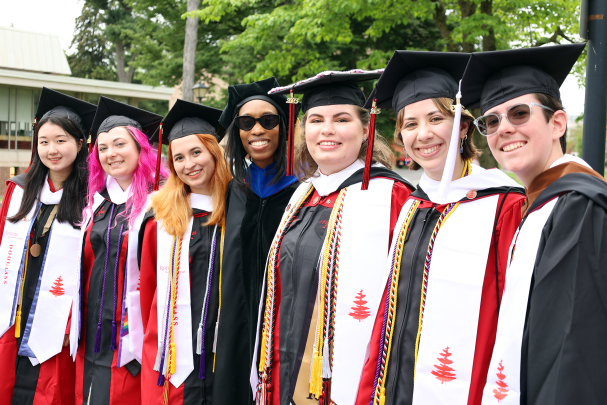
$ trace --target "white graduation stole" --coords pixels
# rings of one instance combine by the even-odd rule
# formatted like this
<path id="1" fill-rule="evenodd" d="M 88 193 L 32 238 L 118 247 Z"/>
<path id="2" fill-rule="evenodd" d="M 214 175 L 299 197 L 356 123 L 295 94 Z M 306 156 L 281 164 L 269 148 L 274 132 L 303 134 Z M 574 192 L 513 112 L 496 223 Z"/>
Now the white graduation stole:
<path id="1" fill-rule="evenodd" d="M 353 404 L 356 399 L 357 389 L 366 357 L 367 346 L 371 335 L 375 317 L 387 278 L 384 270 L 389 248 L 389 241 L 392 192 L 394 181 L 390 179 L 376 178 L 370 181 L 368 190 L 362 192 L 360 183 L 348 186 L 343 205 L 343 219 L 339 260 L 339 277 L 337 287 L 337 297 L 332 378 L 331 399 L 338 404 Z M 365 219 L 361 221 L 361 213 L 365 213 Z"/>
<path id="2" fill-rule="evenodd" d="M 0 336 L 3 336 L 6 331 L 14 325 L 17 306 L 17 300 L 19 295 L 21 282 L 22 272 L 26 254 L 27 244 L 34 221 L 41 203 L 36 201 L 28 214 L 23 220 L 13 223 L 5 219 L 5 223 L 0 250 L 0 263 L 2 263 L 2 280 L 0 283 Z M 7 218 L 15 215 L 19 210 L 23 196 L 24 190 L 19 186 L 15 186 L 11 197 L 7 214 Z"/>
<path id="3" fill-rule="evenodd" d="M 482 404 L 520 404 L 520 384 L 521 348 L 531 280 L 543 229 L 557 202 L 558 197 L 529 214 L 515 235 L 510 248 L 509 255 L 510 261 L 507 269 L 505 289 L 503 295 L 498 321 L 497 334 L 483 395 Z"/>
<path id="4" fill-rule="evenodd" d="M 471 379 L 483 285 L 499 196 L 495 195 L 466 203 L 460 203 L 450 216 L 445 220 L 436 237 L 429 272 L 427 294 L 417 360 L 413 400 L 413 404 L 467 404 Z"/>

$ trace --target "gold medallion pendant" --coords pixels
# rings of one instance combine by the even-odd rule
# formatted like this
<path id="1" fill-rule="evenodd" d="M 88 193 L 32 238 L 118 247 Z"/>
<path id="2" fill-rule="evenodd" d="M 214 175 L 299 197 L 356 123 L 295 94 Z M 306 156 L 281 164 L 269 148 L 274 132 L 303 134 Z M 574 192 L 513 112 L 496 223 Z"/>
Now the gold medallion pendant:
<path id="1" fill-rule="evenodd" d="M 41 252 L 41 246 L 37 243 L 36 243 L 30 247 L 30 252 L 33 257 L 39 257 L 39 256 Z"/>

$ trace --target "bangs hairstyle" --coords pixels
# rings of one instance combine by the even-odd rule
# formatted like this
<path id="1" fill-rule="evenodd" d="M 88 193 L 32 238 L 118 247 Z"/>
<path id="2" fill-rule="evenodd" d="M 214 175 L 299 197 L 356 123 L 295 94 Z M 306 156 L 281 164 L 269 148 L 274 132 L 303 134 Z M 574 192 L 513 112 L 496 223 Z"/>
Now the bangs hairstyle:
<path id="1" fill-rule="evenodd" d="M 76 157 L 70 174 L 63 184 L 63 192 L 58 207 L 56 217 L 57 221 L 70 224 L 75 227 L 79 226 L 86 199 L 87 179 L 87 170 L 86 161 L 88 148 L 84 141 L 85 136 L 78 124 L 68 118 L 56 116 L 51 116 L 41 120 L 37 128 L 34 139 L 38 142 L 38 132 L 43 125 L 50 123 L 60 126 L 76 144 L 82 139 L 82 146 Z M 19 210 L 14 216 L 8 219 L 11 223 L 16 223 L 28 214 L 38 199 L 50 169 L 42 163 L 37 152 L 38 148 L 34 145 L 36 149 L 31 165 L 25 176 L 25 182 L 24 193 Z"/>
<path id="2" fill-rule="evenodd" d="M 168 163 L 170 171 L 168 179 L 162 188 L 151 196 L 152 208 L 154 209 L 156 222 L 162 220 L 165 231 L 170 235 L 180 237 L 184 235 L 193 212 L 188 198 L 191 191 L 190 187 L 181 180 L 177 175 L 173 164 L 171 143 L 168 147 Z M 232 178 L 225 159 L 223 151 L 214 136 L 206 134 L 195 134 L 212 156 L 215 164 L 215 171 L 210 180 L 210 188 L 213 201 L 213 211 L 205 226 L 217 225 L 224 226 L 225 202 L 225 196 L 228 184 Z"/>
<path id="3" fill-rule="evenodd" d="M 300 181 L 304 181 L 314 176 L 318 169 L 318 165 L 312 157 L 307 147 L 305 139 L 305 125 L 308 115 L 307 111 L 300 124 L 300 142 L 296 143 L 295 152 L 295 173 Z M 374 142 L 372 158 L 372 164 L 379 163 L 390 169 L 394 168 L 392 162 L 394 156 L 392 151 L 386 140 L 376 129 L 374 136 Z M 352 105 L 361 123 L 363 129 L 369 125 L 371 116 L 369 110 L 358 106 Z M 367 154 L 368 142 L 364 140 L 358 155 L 358 159 L 364 162 Z"/>
<path id="4" fill-rule="evenodd" d="M 139 158 L 138 165 L 133 175 L 131 186 L 131 194 L 126 203 L 126 208 L 124 212 L 118 215 L 124 215 L 129 224 L 129 228 L 132 228 L 134 220 L 145 208 L 148 194 L 151 192 L 154 183 L 157 154 L 157 150 L 151 146 L 146 135 L 136 128 L 129 126 L 125 127 L 136 143 L 139 153 Z M 105 188 L 106 174 L 103 169 L 100 162 L 97 141 L 96 141 L 89 156 L 88 161 L 89 178 L 88 181 L 87 206 L 85 209 L 92 217 L 92 209 L 95 193 L 100 192 Z M 165 179 L 169 176 L 165 164 L 161 161 L 160 174 L 161 179 Z"/>
<path id="5" fill-rule="evenodd" d="M 234 181 L 239 187 L 250 189 L 250 174 L 248 169 L 248 165 L 245 158 L 247 154 L 242 143 L 240 136 L 240 130 L 235 124 L 233 119 L 232 122 L 227 129 L 226 133 L 228 137 L 226 154 L 230 163 L 230 170 L 233 176 Z M 274 154 L 275 162 L 275 167 L 271 172 L 273 176 L 270 184 L 276 184 L 286 174 L 287 158 L 287 126 L 288 118 L 283 115 L 282 110 L 273 106 L 276 109 L 279 116 L 279 137 L 277 149 Z"/>
<path id="6" fill-rule="evenodd" d="M 464 161 L 472 159 L 483 154 L 475 146 L 473 142 L 472 137 L 475 127 L 473 124 L 474 116 L 466 109 L 462 107 L 461 122 L 469 122 L 470 124 L 467 133 L 467 137 L 464 141 L 461 156 Z M 454 117 L 456 113 L 451 109 L 455 107 L 451 98 L 433 98 L 432 100 L 434 104 L 442 114 L 449 116 Z M 404 120 L 404 112 L 405 108 L 402 108 L 397 115 L 395 130 L 394 135 L 394 139 L 400 146 L 404 146 L 401 133 Z M 422 167 L 411 158 L 411 163 L 408 165 L 410 170 L 418 170 Z"/>

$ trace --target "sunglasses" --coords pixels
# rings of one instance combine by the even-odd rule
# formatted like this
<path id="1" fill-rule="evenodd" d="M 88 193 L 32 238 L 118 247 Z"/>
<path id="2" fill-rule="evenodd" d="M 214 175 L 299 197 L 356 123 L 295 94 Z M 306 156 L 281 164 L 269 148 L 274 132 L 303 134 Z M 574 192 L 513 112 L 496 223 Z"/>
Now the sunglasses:
<path id="1" fill-rule="evenodd" d="M 496 133 L 501 123 L 502 116 L 506 116 L 507 121 L 514 127 L 522 126 L 528 122 L 532 113 L 532 107 L 537 106 L 554 112 L 554 110 L 543 105 L 531 102 L 533 103 L 525 103 L 512 106 L 508 109 L 506 114 L 501 114 L 493 113 L 482 116 L 473 121 L 481 135 L 485 136 L 489 136 Z"/>
<path id="2" fill-rule="evenodd" d="M 280 120 L 279 115 L 273 114 L 265 114 L 258 118 L 251 117 L 246 115 L 236 117 L 234 121 L 235 125 L 240 129 L 246 131 L 250 131 L 255 126 L 257 122 L 264 128 L 267 130 L 270 130 L 274 128 L 279 124 Z"/>

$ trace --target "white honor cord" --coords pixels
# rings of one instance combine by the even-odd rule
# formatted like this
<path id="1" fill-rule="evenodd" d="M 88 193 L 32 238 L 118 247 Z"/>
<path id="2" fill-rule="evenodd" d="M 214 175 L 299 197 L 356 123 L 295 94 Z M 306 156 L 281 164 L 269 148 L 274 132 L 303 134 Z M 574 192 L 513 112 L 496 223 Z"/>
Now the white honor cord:
<path id="1" fill-rule="evenodd" d="M 216 241 L 217 223 L 214 227 L 212 239 L 211 250 L 211 256 L 209 259 L 209 265 L 207 275 L 207 281 L 205 291 L 205 295 L 202 309 L 201 318 L 198 329 L 197 336 L 197 346 L 196 352 L 199 356 L 202 351 L 202 329 L 204 318 L 205 311 L 207 304 L 207 299 L 209 291 L 209 286 L 212 281 L 210 276 L 211 268 L 214 262 L 212 257 L 214 252 L 213 245 Z"/>
<path id="2" fill-rule="evenodd" d="M 446 198 L 449 184 L 452 180 L 457 156 L 461 117 L 461 105 L 460 100 L 462 96 L 461 93 L 461 79 L 459 85 L 458 92 L 456 96 L 456 103 L 454 115 L 454 120 L 448 153 L 439 187 L 438 195 L 442 198 Z"/>

